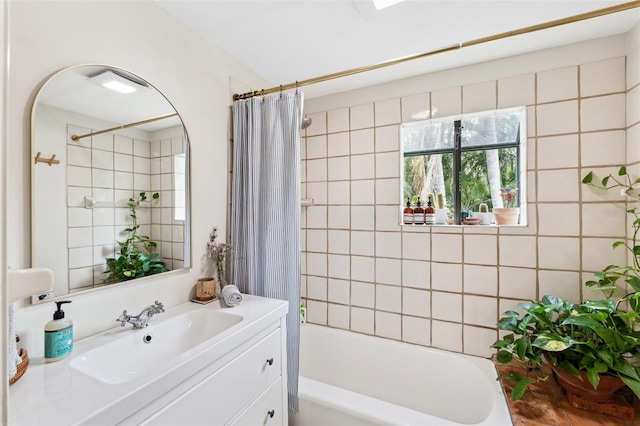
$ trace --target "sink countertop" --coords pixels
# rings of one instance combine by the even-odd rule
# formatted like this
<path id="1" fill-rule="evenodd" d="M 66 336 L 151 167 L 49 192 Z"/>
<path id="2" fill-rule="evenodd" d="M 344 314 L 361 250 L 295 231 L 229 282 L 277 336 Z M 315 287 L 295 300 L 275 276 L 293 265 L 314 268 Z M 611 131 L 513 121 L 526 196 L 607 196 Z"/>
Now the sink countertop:
<path id="1" fill-rule="evenodd" d="M 123 420 L 188 377 L 199 371 L 234 349 L 267 327 L 280 320 L 287 312 L 287 302 L 243 294 L 243 301 L 241 305 L 231 308 L 226 307 L 221 300 L 205 305 L 188 302 L 169 309 L 151 319 L 147 328 L 133 331 L 130 325 L 115 328 L 74 342 L 74 352 L 68 357 L 55 363 L 46 363 L 42 357 L 31 358 L 29 367 L 24 376 L 9 388 L 9 425 L 27 425 L 114 424 Z M 154 325 L 193 310 L 212 310 L 242 316 L 242 320 L 202 343 L 190 349 L 167 362 L 155 366 L 147 373 L 128 381 L 114 384 L 108 384 L 71 367 L 69 363 L 90 351 L 130 333 L 139 333 L 141 340 L 145 333 L 154 333 Z M 142 394 L 145 401 L 139 399 Z"/>

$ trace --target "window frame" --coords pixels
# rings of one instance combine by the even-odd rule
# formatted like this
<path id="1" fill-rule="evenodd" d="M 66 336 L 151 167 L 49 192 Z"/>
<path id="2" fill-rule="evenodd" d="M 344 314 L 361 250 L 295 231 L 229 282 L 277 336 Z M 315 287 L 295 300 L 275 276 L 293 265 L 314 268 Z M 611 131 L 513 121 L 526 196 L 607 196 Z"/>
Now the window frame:
<path id="1" fill-rule="evenodd" d="M 527 113 L 525 105 L 520 107 L 499 109 L 475 113 L 401 123 L 400 128 L 400 144 L 401 154 L 400 158 L 401 180 L 401 191 L 400 210 L 404 209 L 404 164 L 406 158 L 429 155 L 452 154 L 453 179 L 454 219 L 454 225 L 462 225 L 462 215 L 461 179 L 462 157 L 464 152 L 470 152 L 485 151 L 493 149 L 516 148 L 516 160 L 518 167 L 516 174 L 516 183 L 517 187 L 516 194 L 517 205 L 520 209 L 520 217 L 518 225 L 510 226 L 527 226 L 526 201 L 526 175 L 527 171 L 526 166 L 526 127 Z M 462 147 L 462 121 L 466 119 L 510 114 L 516 112 L 521 115 L 515 141 L 506 143 L 475 145 L 466 147 Z M 403 130 L 408 127 L 427 125 L 454 122 L 454 139 L 453 147 L 430 149 L 406 152 L 404 147 Z M 402 219 L 399 224 L 404 225 Z"/>

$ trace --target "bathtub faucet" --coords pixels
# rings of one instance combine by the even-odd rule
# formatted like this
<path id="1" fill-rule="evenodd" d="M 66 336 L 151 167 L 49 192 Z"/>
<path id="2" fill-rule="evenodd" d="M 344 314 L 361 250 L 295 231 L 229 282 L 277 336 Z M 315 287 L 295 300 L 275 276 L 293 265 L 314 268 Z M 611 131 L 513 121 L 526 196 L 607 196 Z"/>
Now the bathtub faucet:
<path id="1" fill-rule="evenodd" d="M 140 329 L 144 328 L 148 326 L 148 321 L 156 314 L 164 312 L 164 305 L 156 300 L 155 304 L 145 307 L 139 315 L 135 316 L 131 316 L 127 314 L 126 308 L 116 321 L 120 322 L 123 328 L 127 322 L 133 325 L 133 329 Z"/>

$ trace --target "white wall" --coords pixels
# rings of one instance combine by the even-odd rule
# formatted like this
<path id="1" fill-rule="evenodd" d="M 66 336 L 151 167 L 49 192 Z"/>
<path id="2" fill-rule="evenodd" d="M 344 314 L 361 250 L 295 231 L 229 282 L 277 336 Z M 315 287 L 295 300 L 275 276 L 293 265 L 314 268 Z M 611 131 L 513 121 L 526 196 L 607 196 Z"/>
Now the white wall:
<path id="1" fill-rule="evenodd" d="M 7 206 L 7 226 L 2 228 L 6 239 L 7 266 L 11 268 L 31 267 L 30 250 L 30 116 L 32 103 L 39 88 L 50 75 L 65 67 L 86 63 L 112 64 L 139 74 L 161 91 L 179 112 L 189 134 L 191 146 L 192 268 L 186 272 L 169 273 L 161 278 L 154 277 L 88 294 L 69 297 L 73 302 L 64 309 L 74 322 L 75 338 L 81 338 L 114 326 L 116 317 L 126 308 L 133 313 L 157 299 L 170 307 L 187 301 L 194 286 L 206 265 L 204 259 L 206 242 L 213 226 L 218 226 L 222 239 L 226 233 L 228 119 L 232 93 L 249 91 L 253 87 L 268 87 L 267 83 L 241 66 L 222 51 L 192 32 L 150 1 L 42 1 L 36 2 L 14 1 L 10 3 L 11 39 L 11 70 L 8 127 L 7 166 L 6 175 L 10 186 L 2 199 L 2 206 Z M 52 318 L 53 304 L 21 307 L 16 315 L 17 330 L 31 354 L 42 353 L 43 325 Z"/>

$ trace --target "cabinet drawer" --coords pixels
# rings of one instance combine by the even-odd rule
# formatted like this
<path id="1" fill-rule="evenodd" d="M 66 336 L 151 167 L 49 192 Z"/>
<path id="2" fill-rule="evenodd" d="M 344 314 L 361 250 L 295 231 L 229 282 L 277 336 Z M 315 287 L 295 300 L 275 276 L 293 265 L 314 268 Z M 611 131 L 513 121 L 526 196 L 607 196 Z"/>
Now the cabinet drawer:
<path id="1" fill-rule="evenodd" d="M 278 378 L 263 394 L 236 419 L 227 424 L 230 426 L 274 426 L 283 424 L 283 416 L 288 414 L 282 412 L 282 378 Z"/>
<path id="2" fill-rule="evenodd" d="M 281 375 L 281 331 L 279 328 L 242 353 L 234 360 L 215 372 L 142 423 L 146 425 L 157 425 L 178 424 L 182 425 L 223 424 L 227 422 L 254 398 L 262 392 Z"/>

